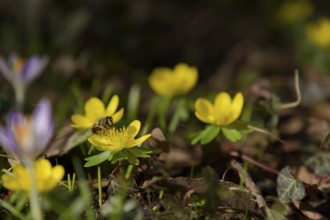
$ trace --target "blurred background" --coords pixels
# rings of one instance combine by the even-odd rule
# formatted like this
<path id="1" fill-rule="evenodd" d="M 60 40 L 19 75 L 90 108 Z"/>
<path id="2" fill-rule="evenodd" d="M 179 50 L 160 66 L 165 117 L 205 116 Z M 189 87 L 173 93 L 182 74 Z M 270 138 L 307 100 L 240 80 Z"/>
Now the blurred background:
<path id="1" fill-rule="evenodd" d="M 104 0 L 83 1 L 73 0 L 0 0 L 0 54 L 6 59 L 11 52 L 16 52 L 24 57 L 28 57 L 34 54 L 46 55 L 51 59 L 44 74 L 39 77 L 29 90 L 32 101 L 39 100 L 40 93 L 35 99 L 33 94 L 41 89 L 56 100 L 67 93 L 72 84 L 77 84 L 88 96 L 96 79 L 99 93 L 110 83 L 116 92 L 123 93 L 135 82 L 147 87 L 147 78 L 154 67 L 161 66 L 172 67 L 181 61 L 199 68 L 201 86 L 215 91 L 226 90 L 236 87 L 244 90 L 258 79 L 274 77 L 273 84 L 280 86 L 283 82 L 278 76 L 293 76 L 294 69 L 299 69 L 302 75 L 315 74 L 328 74 L 330 69 L 328 43 L 320 44 L 313 42 L 313 37 L 308 37 L 307 26 L 312 25 L 322 18 L 328 19 L 330 15 L 330 2 L 325 0 L 314 1 L 302 0 L 251 0 L 213 1 L 183 0 L 179 1 L 139 0 L 135 1 L 121 0 L 108 1 Z M 9 98 L 5 95 L 12 93 L 10 87 L 1 76 L 1 93 L 5 101 Z M 315 27 L 313 32 L 329 33 L 321 35 L 329 39 L 330 27 L 319 30 Z"/>

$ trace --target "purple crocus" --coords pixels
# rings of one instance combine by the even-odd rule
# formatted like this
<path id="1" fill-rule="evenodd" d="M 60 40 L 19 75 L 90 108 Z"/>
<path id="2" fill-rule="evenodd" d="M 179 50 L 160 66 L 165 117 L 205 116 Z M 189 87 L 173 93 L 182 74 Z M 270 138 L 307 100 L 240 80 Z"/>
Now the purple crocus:
<path id="1" fill-rule="evenodd" d="M 38 104 L 34 110 L 31 116 L 24 116 L 21 112 L 15 111 L 11 111 L 8 115 L 7 124 L 7 128 L 0 127 L 0 141 L 4 150 L 11 156 L 17 159 L 22 160 L 26 159 L 33 160 L 35 159 L 43 153 L 53 134 L 54 128 L 54 122 L 51 116 L 51 109 L 50 102 L 46 99 L 42 99 Z"/>
<path id="2" fill-rule="evenodd" d="M 13 87 L 15 91 L 17 104 L 20 106 L 23 104 L 25 91 L 29 84 L 43 71 L 46 66 L 48 62 L 48 58 L 35 55 L 26 60 L 14 53 L 9 56 L 8 63 L 0 56 L 0 73 L 10 82 Z"/>

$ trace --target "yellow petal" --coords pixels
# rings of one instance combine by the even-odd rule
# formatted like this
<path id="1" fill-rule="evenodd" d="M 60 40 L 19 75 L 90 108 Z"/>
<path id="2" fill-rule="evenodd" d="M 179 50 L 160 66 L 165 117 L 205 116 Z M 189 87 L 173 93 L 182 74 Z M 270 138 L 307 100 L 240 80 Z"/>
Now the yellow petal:
<path id="1" fill-rule="evenodd" d="M 131 122 L 127 129 L 127 132 L 128 136 L 135 137 L 138 133 L 140 129 L 141 124 L 139 120 L 135 120 Z"/>
<path id="2" fill-rule="evenodd" d="M 118 122 L 122 119 L 124 113 L 124 109 L 122 107 L 119 111 L 112 115 L 113 121 L 114 124 Z"/>
<path id="3" fill-rule="evenodd" d="M 51 174 L 52 167 L 49 161 L 45 159 L 41 159 L 35 162 L 35 174 L 37 177 L 41 177 L 46 179 L 50 177 L 52 173 Z"/>
<path id="4" fill-rule="evenodd" d="M 197 68 L 188 66 L 188 65 L 184 63 L 180 63 L 176 65 L 174 71 L 176 76 L 174 77 L 177 79 L 172 79 L 173 83 L 176 82 L 177 88 L 176 95 L 183 95 L 190 91 L 196 84 L 198 79 L 198 73 Z"/>
<path id="5" fill-rule="evenodd" d="M 326 18 L 320 18 L 319 20 L 313 23 L 308 24 L 305 29 L 305 31 L 310 41 L 311 41 L 317 46 L 321 48 L 326 48 L 330 46 L 330 19 Z"/>
<path id="6" fill-rule="evenodd" d="M 149 78 L 149 84 L 152 89 L 158 94 L 162 96 L 172 96 L 173 94 L 172 83 L 174 82 L 171 75 L 171 69 L 167 68 L 156 68 L 151 74 Z"/>
<path id="7" fill-rule="evenodd" d="M 95 122 L 101 118 L 103 118 L 105 114 L 105 109 L 104 105 L 101 100 L 95 97 L 91 97 L 85 104 L 85 109 L 86 117 L 90 119 L 90 120 Z"/>
<path id="8" fill-rule="evenodd" d="M 76 114 L 71 116 L 71 121 L 74 123 L 70 126 L 73 128 L 82 129 L 87 129 L 92 127 L 94 123 L 95 122 L 90 122 L 92 121 L 88 118 L 85 118 L 87 117 L 80 115 Z"/>
<path id="9" fill-rule="evenodd" d="M 129 145 L 125 147 L 130 148 L 141 144 L 148 139 L 151 135 L 152 134 L 147 134 L 137 139 L 133 142 L 128 144 Z"/>
<path id="10" fill-rule="evenodd" d="M 58 182 L 62 180 L 64 176 L 65 172 L 64 167 L 60 165 L 57 165 L 53 167 L 52 173 L 52 177 L 54 180 L 54 181 Z"/>
<path id="11" fill-rule="evenodd" d="M 230 96 L 229 94 L 225 92 L 222 92 L 220 93 L 216 96 L 215 101 L 214 108 L 215 106 L 216 111 L 220 110 L 224 111 L 228 111 L 230 107 L 232 101 Z"/>
<path id="12" fill-rule="evenodd" d="M 110 140 L 102 136 L 98 135 L 93 135 L 89 137 L 88 140 L 91 144 L 95 146 L 104 148 L 109 145 L 110 141 L 109 143 Z"/>
<path id="13" fill-rule="evenodd" d="M 195 114 L 197 118 L 201 121 L 205 123 L 210 123 L 210 124 L 214 123 L 214 115 L 213 117 L 214 112 L 212 104 L 207 100 L 202 98 L 200 98 L 195 101 Z"/>
<path id="14" fill-rule="evenodd" d="M 119 97 L 116 95 L 114 95 L 109 102 L 107 107 L 106 110 L 106 115 L 104 116 L 112 116 L 115 112 L 118 107 L 119 103 Z"/>
<path id="15" fill-rule="evenodd" d="M 17 185 L 15 181 L 13 181 L 13 177 L 6 175 L 8 174 L 3 174 L 1 177 L 1 181 L 3 186 L 8 189 L 12 190 L 16 190 L 17 189 Z"/>
<path id="16" fill-rule="evenodd" d="M 243 93 L 237 93 L 234 98 L 232 102 L 231 108 L 232 116 L 232 121 L 234 121 L 238 119 L 242 111 L 243 106 L 244 102 L 244 98 L 242 94 Z"/>

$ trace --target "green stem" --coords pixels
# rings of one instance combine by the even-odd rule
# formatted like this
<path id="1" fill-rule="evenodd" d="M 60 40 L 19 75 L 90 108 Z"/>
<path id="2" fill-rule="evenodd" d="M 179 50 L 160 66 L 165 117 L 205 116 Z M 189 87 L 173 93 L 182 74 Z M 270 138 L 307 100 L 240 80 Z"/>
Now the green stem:
<path id="1" fill-rule="evenodd" d="M 172 97 L 163 97 L 159 106 L 159 120 L 160 126 L 162 130 L 165 130 L 167 126 L 166 122 L 166 118 L 170 105 Z"/>
<path id="2" fill-rule="evenodd" d="M 25 88 L 21 85 L 14 85 L 15 95 L 16 102 L 16 106 L 18 110 L 22 110 L 24 104 L 25 98 Z"/>
<path id="3" fill-rule="evenodd" d="M 156 111 L 157 108 L 156 107 L 158 103 L 157 101 L 159 101 L 154 97 L 151 101 L 150 103 L 149 110 L 145 124 L 141 132 L 142 135 L 146 134 L 149 129 L 152 125 Z"/>
<path id="4" fill-rule="evenodd" d="M 101 209 L 102 205 L 102 186 L 101 171 L 100 166 L 98 166 L 98 186 L 99 202 L 99 206 Z"/>
<path id="5" fill-rule="evenodd" d="M 30 159 L 26 160 L 26 165 L 29 172 L 30 177 L 31 181 L 31 188 L 29 194 L 30 203 L 32 215 L 34 220 L 41 220 L 43 219 L 40 205 L 38 192 L 37 189 L 37 184 L 35 172 L 34 161 Z"/>
<path id="6" fill-rule="evenodd" d="M 21 213 L 13 206 L 9 203 L 5 202 L 4 200 L 0 200 L 0 206 L 7 210 L 16 217 L 20 219 L 25 219 L 25 216 Z"/>
<path id="7" fill-rule="evenodd" d="M 186 104 L 186 100 L 183 98 L 182 98 L 178 100 L 175 110 L 174 114 L 172 117 L 171 122 L 170 120 L 169 131 L 170 133 L 174 133 L 176 131 L 177 127 L 178 126 L 180 121 L 184 121 L 184 120 L 188 119 L 188 112 Z"/>

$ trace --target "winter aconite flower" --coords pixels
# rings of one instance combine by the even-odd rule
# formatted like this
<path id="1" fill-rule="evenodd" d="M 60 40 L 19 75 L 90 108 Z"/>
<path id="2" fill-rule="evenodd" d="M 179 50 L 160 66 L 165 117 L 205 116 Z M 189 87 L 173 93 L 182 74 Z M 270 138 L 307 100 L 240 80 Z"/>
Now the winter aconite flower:
<path id="1" fill-rule="evenodd" d="M 118 129 L 108 129 L 105 134 L 95 135 L 90 136 L 88 139 L 89 142 L 93 144 L 96 148 L 102 151 L 108 151 L 112 153 L 115 153 L 127 148 L 132 148 L 143 143 L 145 141 L 152 135 L 149 134 L 145 135 L 137 139 L 135 139 L 136 136 L 139 132 L 141 125 L 140 121 L 136 120 L 134 120 L 126 129 L 125 127 Z"/>
<path id="2" fill-rule="evenodd" d="M 45 159 L 38 159 L 34 164 L 34 170 L 36 178 L 36 188 L 39 193 L 45 193 L 51 191 L 62 179 L 64 175 L 64 170 L 63 166 L 59 165 L 52 167 L 49 161 Z M 1 175 L 1 180 L 4 187 L 10 190 L 17 191 L 22 191 L 29 192 L 31 189 L 31 180 L 29 172 L 27 168 L 19 164 L 15 164 L 13 167 L 12 175 L 6 174 Z"/>
<path id="3" fill-rule="evenodd" d="M 288 0 L 283 2 L 277 12 L 277 17 L 282 23 L 289 24 L 295 24 L 303 21 L 311 15 L 313 11 L 313 6 L 309 0 Z"/>
<path id="4" fill-rule="evenodd" d="M 51 116 L 51 107 L 49 101 L 46 99 L 42 99 L 38 104 L 32 114 L 32 116 L 25 116 L 20 112 L 15 111 L 11 111 L 8 115 L 7 124 L 7 128 L 0 127 L 0 141 L 4 150 L 10 155 L 20 160 L 25 159 L 29 159 L 33 160 L 42 154 L 51 138 L 53 134 L 54 126 L 54 122 Z"/>
<path id="5" fill-rule="evenodd" d="M 225 126 L 230 124 L 238 119 L 242 111 L 244 101 L 244 97 L 241 93 L 237 93 L 232 100 L 228 93 L 224 92 L 220 92 L 215 99 L 214 104 L 210 103 L 207 99 L 201 98 L 197 99 L 195 103 L 195 114 L 198 119 L 205 123 L 220 126 Z"/>
<path id="6" fill-rule="evenodd" d="M 155 69 L 152 73 L 149 78 L 149 83 L 152 89 L 158 94 L 162 96 L 168 97 L 177 96 L 183 95 L 187 93 L 196 85 L 198 78 L 198 72 L 196 67 L 189 66 L 183 63 L 180 63 L 175 66 L 173 70 L 169 68 L 161 67 Z"/>
<path id="7" fill-rule="evenodd" d="M 0 56 L 0 71 L 3 76 L 10 82 L 13 87 L 15 91 L 16 96 L 16 100 L 19 105 L 23 104 L 25 91 L 28 86 L 36 77 L 42 73 L 48 63 L 48 58 L 35 55 L 26 60 L 14 53 L 9 56 L 8 63 Z"/>
<path id="8" fill-rule="evenodd" d="M 71 127 L 78 129 L 88 129 L 92 127 L 97 121 L 105 117 L 110 116 L 112 117 L 113 121 L 113 123 L 118 123 L 116 122 L 120 121 L 123 116 L 124 110 L 123 108 L 116 112 L 119 102 L 119 97 L 116 95 L 114 95 L 108 104 L 106 108 L 101 100 L 95 97 L 90 98 L 85 104 L 85 115 L 76 114 L 72 115 L 71 119 L 73 123 L 72 123 Z"/>
<path id="9" fill-rule="evenodd" d="M 330 48 L 330 19 L 328 18 L 322 18 L 317 21 L 313 23 L 308 24 L 305 29 L 307 36 L 311 42 L 315 44 L 318 47 L 323 49 Z"/>

